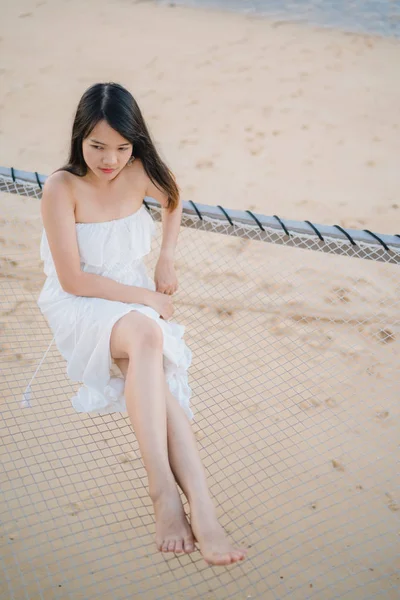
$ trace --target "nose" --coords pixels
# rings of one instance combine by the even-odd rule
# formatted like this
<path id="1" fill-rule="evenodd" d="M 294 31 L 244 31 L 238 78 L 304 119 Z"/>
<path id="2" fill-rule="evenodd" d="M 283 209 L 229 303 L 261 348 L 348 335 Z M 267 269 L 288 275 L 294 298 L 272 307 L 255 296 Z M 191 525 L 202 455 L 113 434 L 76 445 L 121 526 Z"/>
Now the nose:
<path id="1" fill-rule="evenodd" d="M 108 153 L 103 155 L 103 161 L 104 168 L 113 168 L 118 163 L 117 156 L 114 152 L 110 152 Z"/>

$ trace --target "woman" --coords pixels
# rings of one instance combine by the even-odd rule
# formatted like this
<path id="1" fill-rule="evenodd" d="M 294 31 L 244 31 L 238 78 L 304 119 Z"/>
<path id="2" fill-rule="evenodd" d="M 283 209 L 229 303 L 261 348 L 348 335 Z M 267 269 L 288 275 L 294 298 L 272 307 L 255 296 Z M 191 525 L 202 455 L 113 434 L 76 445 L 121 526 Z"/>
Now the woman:
<path id="1" fill-rule="evenodd" d="M 190 390 L 187 381 L 187 370 L 193 356 L 183 340 L 184 327 L 169 321 L 174 311 L 171 297 L 178 287 L 173 261 L 182 212 L 178 188 L 172 174 L 157 153 L 137 103 L 127 90 L 115 83 L 99 83 L 90 87 L 80 99 L 73 126 L 69 162 L 49 177 L 44 185 L 41 207 L 44 228 L 41 245 L 41 253 L 47 278 L 37 303 L 54 333 L 57 347 L 67 362 L 67 374 L 72 380 L 84 383 L 71 402 L 79 412 L 104 413 L 127 411 L 136 435 L 148 477 L 150 496 L 154 506 L 156 522 L 156 542 L 158 550 L 180 553 L 194 551 L 196 540 L 206 562 L 215 565 L 227 565 L 245 558 L 245 551 L 231 546 L 217 519 L 189 420 L 193 415 L 189 406 Z M 147 275 L 142 257 L 150 251 L 155 225 L 143 202 L 145 195 L 155 198 L 163 208 L 163 240 L 153 282 Z M 177 487 L 177 482 L 187 498 L 190 506 L 190 526 L 186 518 Z M 115 363 L 123 377 L 111 376 Z"/>

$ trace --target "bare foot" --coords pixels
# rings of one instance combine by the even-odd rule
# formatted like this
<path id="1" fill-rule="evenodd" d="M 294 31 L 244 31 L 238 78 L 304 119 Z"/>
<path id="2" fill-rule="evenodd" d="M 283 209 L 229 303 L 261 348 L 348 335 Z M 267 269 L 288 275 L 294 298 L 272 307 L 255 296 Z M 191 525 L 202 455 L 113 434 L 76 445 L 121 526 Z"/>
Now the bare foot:
<path id="1" fill-rule="evenodd" d="M 163 492 L 153 501 L 156 521 L 156 541 L 157 549 L 162 552 L 189 553 L 195 551 L 194 538 L 190 526 L 187 520 L 177 488 L 175 490 Z"/>
<path id="2" fill-rule="evenodd" d="M 195 538 L 199 545 L 201 554 L 207 563 L 211 565 L 228 565 L 245 559 L 247 553 L 245 549 L 234 548 L 229 541 L 215 514 L 215 510 L 213 504 L 198 506 L 200 505 L 191 504 L 191 525 Z"/>

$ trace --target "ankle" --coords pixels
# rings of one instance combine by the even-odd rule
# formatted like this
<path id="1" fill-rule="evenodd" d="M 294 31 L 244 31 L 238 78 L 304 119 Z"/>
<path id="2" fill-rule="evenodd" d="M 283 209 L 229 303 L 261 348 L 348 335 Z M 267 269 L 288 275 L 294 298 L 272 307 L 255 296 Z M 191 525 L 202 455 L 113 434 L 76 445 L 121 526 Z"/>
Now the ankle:
<path id="1" fill-rule="evenodd" d="M 179 494 L 175 483 L 166 481 L 163 485 L 158 484 L 154 486 L 149 486 L 149 494 L 151 501 L 152 499 L 153 504 L 159 502 L 164 499 Z"/>
<path id="2" fill-rule="evenodd" d="M 207 493 L 203 492 L 203 493 L 198 492 L 189 494 L 188 500 L 191 510 L 195 510 L 197 512 L 203 512 L 209 514 L 215 514 L 215 507 L 211 497 L 207 491 Z"/>

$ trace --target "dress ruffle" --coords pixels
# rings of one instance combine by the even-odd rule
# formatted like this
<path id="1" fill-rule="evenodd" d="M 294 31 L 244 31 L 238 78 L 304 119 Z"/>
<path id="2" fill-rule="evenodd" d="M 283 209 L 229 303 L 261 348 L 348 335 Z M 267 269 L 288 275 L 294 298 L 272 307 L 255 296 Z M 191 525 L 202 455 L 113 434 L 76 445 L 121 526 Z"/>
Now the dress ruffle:
<path id="1" fill-rule="evenodd" d="M 128 266 L 133 261 L 137 261 L 150 252 L 152 239 L 156 229 L 154 221 L 143 204 L 140 209 L 127 217 L 106 222 L 88 223 L 76 223 L 76 233 L 81 263 L 87 267 L 95 267 L 108 270 L 115 266 L 124 264 Z M 40 254 L 44 264 L 44 271 L 47 276 L 55 275 L 56 271 L 45 231 L 43 230 L 40 247 Z M 129 257 L 129 262 L 127 265 L 127 257 Z"/>
<path id="2" fill-rule="evenodd" d="M 121 317 L 133 310 L 140 312 L 156 321 L 163 331 L 163 363 L 166 380 L 170 390 L 185 411 L 189 419 L 193 419 L 193 413 L 190 408 L 191 389 L 189 385 L 187 372 L 192 360 L 192 353 L 183 340 L 184 326 L 161 319 L 158 313 L 151 308 L 143 305 L 125 305 L 121 303 L 116 303 L 121 305 L 117 312 L 108 323 L 104 324 L 102 333 L 92 351 L 88 360 L 80 360 L 88 354 L 83 350 L 86 340 L 76 346 L 76 350 L 70 358 L 67 370 L 67 374 L 71 380 L 80 381 L 84 383 L 72 399 L 72 403 L 76 411 L 99 414 L 106 414 L 116 412 L 126 412 L 126 402 L 124 394 L 124 379 L 111 376 L 112 361 L 109 349 L 111 332 L 114 325 Z"/>

